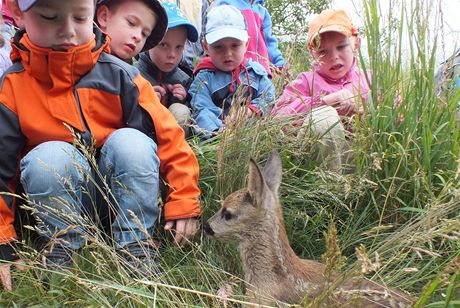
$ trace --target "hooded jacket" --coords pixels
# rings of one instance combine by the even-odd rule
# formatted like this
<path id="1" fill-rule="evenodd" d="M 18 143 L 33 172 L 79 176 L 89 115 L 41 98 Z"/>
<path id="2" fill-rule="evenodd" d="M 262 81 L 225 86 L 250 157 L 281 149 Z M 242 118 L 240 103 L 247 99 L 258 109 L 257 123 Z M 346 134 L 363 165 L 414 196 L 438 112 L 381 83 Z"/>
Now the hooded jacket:
<path id="1" fill-rule="evenodd" d="M 284 66 L 285 61 L 279 49 L 277 39 L 272 34 L 272 23 L 270 15 L 266 8 L 263 5 L 265 0 L 217 0 L 214 5 L 222 5 L 226 4 L 234 6 L 240 10 L 245 18 L 248 27 L 249 41 L 246 56 L 261 64 L 270 75 L 271 71 L 269 65 L 271 63 L 276 67 L 280 68 Z"/>
<path id="2" fill-rule="evenodd" d="M 323 75 L 316 71 L 300 73 L 298 77 L 285 88 L 282 95 L 272 113 L 279 115 L 293 115 L 310 111 L 311 109 L 325 105 L 320 98 L 324 96 L 338 91 L 343 89 L 347 89 L 354 93 L 359 93 L 363 101 L 367 101 L 367 95 L 369 91 L 369 87 L 365 73 L 357 69 L 354 62 L 352 67 L 341 79 L 335 80 Z M 345 115 L 339 113 L 340 117 Z"/>
<path id="3" fill-rule="evenodd" d="M 251 99 L 248 103 L 248 107 L 255 112 L 261 114 L 266 114 L 269 110 L 274 97 L 274 87 L 267 73 L 261 65 L 249 59 L 241 64 L 240 67 L 232 72 L 225 72 L 217 69 L 214 65 L 209 57 L 204 57 L 194 70 L 195 78 L 190 88 L 189 92 L 192 97 L 191 104 L 193 111 L 193 118 L 201 131 L 206 135 L 210 132 L 219 130 L 223 124 L 223 120 L 229 113 L 235 94 L 242 98 Z"/>
<path id="4" fill-rule="evenodd" d="M 14 192 L 18 176 L 18 165 L 20 160 L 27 152 L 43 142 L 59 140 L 71 143 L 74 139 L 70 127 L 89 144 L 94 137 L 96 147 L 100 148 L 112 132 L 119 128 L 128 127 L 136 129 L 151 137 L 157 143 L 160 162 L 160 173 L 170 187 L 164 210 L 166 220 L 173 220 L 200 215 L 197 160 L 184 138 L 183 132 L 171 114 L 160 103 L 152 87 L 139 73 L 137 69 L 108 54 L 108 38 L 95 28 L 95 39 L 64 52 L 39 47 L 33 44 L 24 31 L 18 31 L 14 38 L 12 55 L 13 65 L 3 76 L 0 82 L 0 192 Z M 14 217 L 14 198 L 2 193 L 0 197 L 0 243 L 8 243 L 17 238 L 13 227 Z M 4 251 L 8 249 L 9 245 L 0 245 L 0 253 L 5 257 Z"/>

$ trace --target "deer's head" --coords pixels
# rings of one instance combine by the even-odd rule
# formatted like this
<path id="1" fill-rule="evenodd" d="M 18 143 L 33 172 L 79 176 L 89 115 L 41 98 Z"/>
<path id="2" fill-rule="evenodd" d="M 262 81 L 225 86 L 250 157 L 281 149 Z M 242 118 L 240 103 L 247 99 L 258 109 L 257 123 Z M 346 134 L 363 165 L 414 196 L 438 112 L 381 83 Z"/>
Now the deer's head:
<path id="1" fill-rule="evenodd" d="M 249 175 L 247 187 L 230 194 L 224 201 L 220 210 L 211 217 L 205 225 L 204 229 L 207 234 L 219 239 L 234 241 L 240 241 L 246 238 L 258 229 L 262 224 L 273 223 L 273 219 L 277 218 L 279 206 L 278 190 L 280 185 L 282 174 L 281 160 L 277 152 L 272 152 L 269 157 L 265 167 L 262 171 L 257 163 L 251 158 L 249 162 Z"/>

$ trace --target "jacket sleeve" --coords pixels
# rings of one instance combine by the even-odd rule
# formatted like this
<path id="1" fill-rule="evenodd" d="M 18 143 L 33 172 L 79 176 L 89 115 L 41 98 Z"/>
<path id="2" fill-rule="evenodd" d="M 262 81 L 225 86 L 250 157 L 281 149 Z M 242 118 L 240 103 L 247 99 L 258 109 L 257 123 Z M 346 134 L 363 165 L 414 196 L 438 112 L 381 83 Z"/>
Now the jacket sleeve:
<path id="1" fill-rule="evenodd" d="M 302 72 L 294 81 L 287 85 L 275 108 L 273 109 L 272 114 L 279 115 L 294 115 L 300 113 L 306 112 L 310 110 L 317 105 L 320 101 L 319 95 L 311 96 L 310 83 L 306 74 Z"/>
<path id="2" fill-rule="evenodd" d="M 253 98 L 251 104 L 249 108 L 256 112 L 260 112 L 264 115 L 270 114 L 275 95 L 275 91 L 274 86 L 272 82 L 268 77 L 264 70 L 264 75 L 260 76 L 260 80 L 259 82 L 257 91 L 258 95 L 257 97 Z"/>
<path id="3" fill-rule="evenodd" d="M 25 138 L 21 132 L 17 115 L 5 102 L 5 92 L 2 88 L 0 95 L 0 259 L 13 260 L 16 258 L 11 256 L 14 251 L 10 245 L 17 237 L 13 224 L 15 210 L 14 197 L 9 194 L 15 192 L 15 183 L 20 154 L 20 152 L 25 143 Z"/>
<path id="4" fill-rule="evenodd" d="M 193 117 L 199 127 L 204 130 L 208 132 L 212 132 L 218 130 L 222 125 L 222 121 L 220 117 L 222 113 L 222 109 L 215 105 L 211 97 L 211 91 L 209 88 L 209 82 L 205 76 L 208 74 L 199 72 L 196 76 L 190 88 L 189 92 L 191 96 L 191 105 L 193 112 Z"/>
<path id="5" fill-rule="evenodd" d="M 200 191 L 198 186 L 199 172 L 199 168 L 197 160 L 192 150 L 186 141 L 182 130 L 172 115 L 160 102 L 156 94 L 150 84 L 139 75 L 133 80 L 139 91 L 139 104 L 149 115 L 153 122 L 158 149 L 158 154 L 160 161 L 160 174 L 165 180 L 169 187 L 168 196 L 164 206 L 164 214 L 167 221 L 187 218 L 199 216 L 201 211 L 199 203 L 199 199 Z"/>
<path id="6" fill-rule="evenodd" d="M 270 61 L 274 65 L 279 68 L 284 67 L 285 61 L 278 46 L 278 42 L 276 38 L 272 34 L 272 23 L 270 15 L 266 8 L 262 7 L 264 13 L 262 29 L 264 34 L 264 38 L 267 49 L 269 55 Z"/>

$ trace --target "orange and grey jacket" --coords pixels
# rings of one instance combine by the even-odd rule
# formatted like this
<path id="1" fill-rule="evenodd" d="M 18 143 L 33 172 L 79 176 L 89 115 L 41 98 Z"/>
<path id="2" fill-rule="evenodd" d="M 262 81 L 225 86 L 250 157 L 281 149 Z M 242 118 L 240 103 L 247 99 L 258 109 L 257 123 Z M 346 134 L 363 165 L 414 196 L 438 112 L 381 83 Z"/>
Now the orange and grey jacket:
<path id="1" fill-rule="evenodd" d="M 96 141 L 96 147 L 100 148 L 111 133 L 117 129 L 125 127 L 135 128 L 150 137 L 157 143 L 160 162 L 160 174 L 170 187 L 164 210 L 166 220 L 172 220 L 200 216 L 198 179 L 199 168 L 195 155 L 185 140 L 183 132 L 170 112 L 162 106 L 151 85 L 141 76 L 136 68 L 127 64 L 108 53 L 108 38 L 96 28 L 94 34 L 95 38 L 89 42 L 65 52 L 38 47 L 30 41 L 27 34 L 19 30 L 14 37 L 12 54 L 13 66 L 0 78 L 0 244 L 10 243 L 17 237 L 14 228 L 14 199 L 4 192 L 14 192 L 18 177 L 18 167 L 20 159 L 30 150 L 42 142 L 59 140 L 73 143 L 74 136 L 68 126 L 75 130 L 89 145 L 92 138 Z M 11 245 L 0 245 L 0 259 L 10 259 Z"/>

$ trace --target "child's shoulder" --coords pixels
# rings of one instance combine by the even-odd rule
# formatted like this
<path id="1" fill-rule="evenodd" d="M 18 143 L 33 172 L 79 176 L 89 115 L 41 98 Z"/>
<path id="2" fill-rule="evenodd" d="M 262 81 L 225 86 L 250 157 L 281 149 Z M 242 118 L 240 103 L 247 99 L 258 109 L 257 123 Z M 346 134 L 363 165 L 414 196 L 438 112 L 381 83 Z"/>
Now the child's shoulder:
<path id="1" fill-rule="evenodd" d="M 263 76 L 268 76 L 268 74 L 264 67 L 258 62 L 251 60 L 253 59 L 248 58 L 246 66 L 246 68 L 251 69 L 258 75 Z"/>

